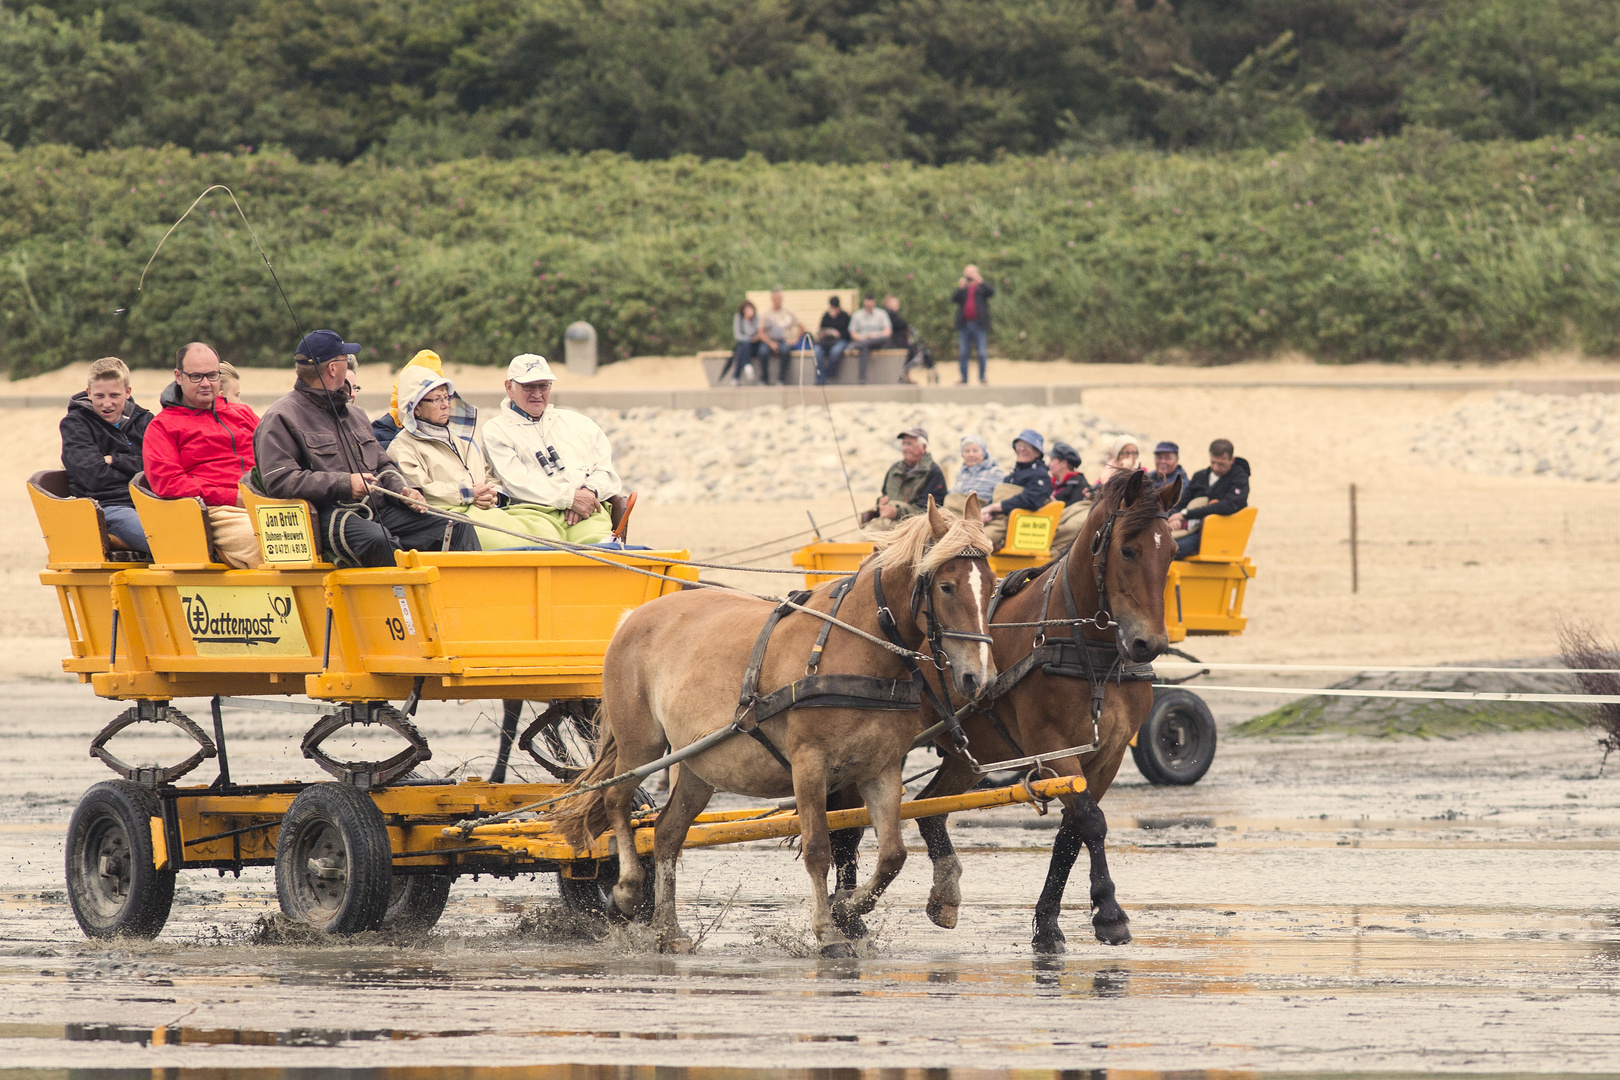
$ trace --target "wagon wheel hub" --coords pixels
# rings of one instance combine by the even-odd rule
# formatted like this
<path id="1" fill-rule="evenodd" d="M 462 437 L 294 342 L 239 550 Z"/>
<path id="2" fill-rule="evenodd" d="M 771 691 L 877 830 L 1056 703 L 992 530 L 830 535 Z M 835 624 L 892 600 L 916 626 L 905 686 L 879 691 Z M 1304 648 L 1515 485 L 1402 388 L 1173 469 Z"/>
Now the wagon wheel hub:
<path id="1" fill-rule="evenodd" d="M 347 876 L 344 861 L 340 856 L 328 856 L 319 859 L 313 858 L 308 860 L 307 864 L 311 876 L 319 880 L 332 881 L 345 881 Z"/>

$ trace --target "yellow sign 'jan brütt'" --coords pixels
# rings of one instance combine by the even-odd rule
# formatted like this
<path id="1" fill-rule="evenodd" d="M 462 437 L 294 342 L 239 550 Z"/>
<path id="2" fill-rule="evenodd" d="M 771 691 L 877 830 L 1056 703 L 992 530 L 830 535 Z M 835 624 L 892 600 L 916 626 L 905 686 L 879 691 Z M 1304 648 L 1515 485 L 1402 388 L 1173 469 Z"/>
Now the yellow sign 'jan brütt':
<path id="1" fill-rule="evenodd" d="M 310 519 L 303 504 L 271 505 L 255 506 L 261 550 L 265 563 L 272 565 L 313 562 L 316 558 Z"/>
<path id="2" fill-rule="evenodd" d="M 199 656 L 227 657 L 236 656 L 301 656 L 310 654 L 308 644 L 291 588 L 266 587 L 226 587 L 180 586 L 178 592 L 185 614 L 185 621 Z"/>

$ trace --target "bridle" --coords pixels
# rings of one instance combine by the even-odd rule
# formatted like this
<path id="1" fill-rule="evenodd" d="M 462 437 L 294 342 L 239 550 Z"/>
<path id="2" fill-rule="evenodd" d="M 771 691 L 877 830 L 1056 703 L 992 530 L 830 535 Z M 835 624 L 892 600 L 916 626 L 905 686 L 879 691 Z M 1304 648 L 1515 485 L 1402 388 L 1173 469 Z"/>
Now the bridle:
<path id="1" fill-rule="evenodd" d="M 915 621 L 920 610 L 924 614 L 926 639 L 938 687 L 929 681 L 915 658 L 908 654 L 903 659 L 920 691 L 927 695 L 937 714 L 946 719 L 946 726 L 958 750 L 966 753 L 967 739 L 955 710 L 948 705 L 949 695 L 945 674 L 952 662 L 943 647 L 947 638 L 981 643 L 993 648 L 994 640 L 988 633 L 978 633 L 947 628 L 937 616 L 933 588 L 936 571 L 916 576 L 910 600 L 911 618 Z M 879 627 L 893 644 L 904 646 L 896 621 L 883 593 L 881 565 L 873 565 L 873 587 Z M 986 559 L 986 554 L 968 547 L 950 559 Z"/>

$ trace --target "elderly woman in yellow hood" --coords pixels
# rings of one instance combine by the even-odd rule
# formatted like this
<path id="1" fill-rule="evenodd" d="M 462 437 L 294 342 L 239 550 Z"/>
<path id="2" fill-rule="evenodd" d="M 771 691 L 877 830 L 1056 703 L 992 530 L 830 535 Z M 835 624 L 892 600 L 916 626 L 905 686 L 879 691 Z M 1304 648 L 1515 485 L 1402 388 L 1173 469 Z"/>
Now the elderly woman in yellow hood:
<path id="1" fill-rule="evenodd" d="M 421 492 L 431 507 L 464 514 L 478 523 L 534 534 L 521 512 L 504 508 L 482 450 L 475 439 L 477 410 L 457 395 L 453 382 L 428 367 L 412 364 L 400 370 L 397 383 L 400 429 L 387 450 L 411 484 Z M 533 546 L 522 538 L 478 528 L 477 535 L 483 550 Z"/>

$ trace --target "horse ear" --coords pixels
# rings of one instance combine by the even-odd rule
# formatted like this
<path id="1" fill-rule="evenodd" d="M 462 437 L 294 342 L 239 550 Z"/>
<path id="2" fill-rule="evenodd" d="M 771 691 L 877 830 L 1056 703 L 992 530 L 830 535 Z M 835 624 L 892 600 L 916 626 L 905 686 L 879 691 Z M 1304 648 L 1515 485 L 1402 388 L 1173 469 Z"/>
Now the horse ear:
<path id="1" fill-rule="evenodd" d="M 964 520 L 978 520 L 982 508 L 978 494 L 975 492 L 968 495 L 962 516 Z"/>
<path id="2" fill-rule="evenodd" d="M 931 494 L 928 500 L 927 512 L 933 538 L 938 541 L 949 529 L 950 525 L 936 504 Z"/>
<path id="3" fill-rule="evenodd" d="M 1182 478 L 1178 475 L 1173 483 L 1163 488 L 1159 493 L 1158 497 L 1161 508 L 1168 511 L 1175 507 L 1179 502 L 1182 490 Z"/>
<path id="4" fill-rule="evenodd" d="M 1142 494 L 1142 489 L 1147 480 L 1146 472 L 1138 470 L 1132 473 L 1124 489 L 1121 505 L 1127 507 L 1133 505 Z"/>

